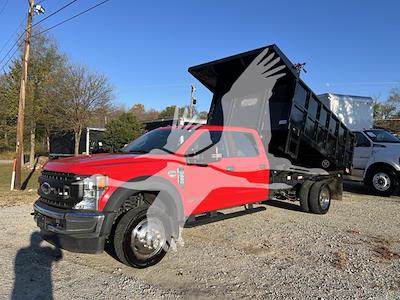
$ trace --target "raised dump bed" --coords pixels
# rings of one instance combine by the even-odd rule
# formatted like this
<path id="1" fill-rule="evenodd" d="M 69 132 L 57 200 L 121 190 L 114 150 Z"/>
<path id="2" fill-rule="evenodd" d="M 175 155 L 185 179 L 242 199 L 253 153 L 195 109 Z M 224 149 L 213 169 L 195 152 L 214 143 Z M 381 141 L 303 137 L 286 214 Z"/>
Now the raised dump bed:
<path id="1" fill-rule="evenodd" d="M 236 126 L 257 129 L 268 152 L 276 156 L 288 158 L 295 165 L 310 168 L 323 168 L 329 171 L 339 170 L 349 172 L 352 164 L 354 136 L 348 128 L 320 101 L 316 95 L 299 77 L 299 71 L 280 50 L 276 45 L 272 45 L 189 68 L 189 72 L 210 90 L 213 94 L 213 98 L 208 119 L 208 124 L 217 125 Z M 230 95 L 230 104 L 226 106 L 226 95 L 232 92 L 232 87 L 239 77 L 243 78 L 243 73 L 260 55 L 268 47 L 268 57 L 265 61 L 273 63 L 273 67 L 278 69 L 282 77 L 276 80 L 271 88 L 272 96 L 264 98 L 264 101 L 252 101 L 252 95 L 261 91 L 251 91 L 248 97 Z M 224 105 L 221 103 L 224 97 Z"/>

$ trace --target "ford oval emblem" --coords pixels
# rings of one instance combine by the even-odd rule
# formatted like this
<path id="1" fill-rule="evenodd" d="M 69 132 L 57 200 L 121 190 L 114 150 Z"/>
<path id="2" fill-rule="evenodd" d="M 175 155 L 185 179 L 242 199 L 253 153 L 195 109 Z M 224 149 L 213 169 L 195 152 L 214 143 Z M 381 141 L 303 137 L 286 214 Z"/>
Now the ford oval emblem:
<path id="1" fill-rule="evenodd" d="M 49 183 L 45 182 L 43 183 L 42 183 L 40 187 L 42 192 L 46 195 L 49 195 L 51 192 L 51 187 Z"/>

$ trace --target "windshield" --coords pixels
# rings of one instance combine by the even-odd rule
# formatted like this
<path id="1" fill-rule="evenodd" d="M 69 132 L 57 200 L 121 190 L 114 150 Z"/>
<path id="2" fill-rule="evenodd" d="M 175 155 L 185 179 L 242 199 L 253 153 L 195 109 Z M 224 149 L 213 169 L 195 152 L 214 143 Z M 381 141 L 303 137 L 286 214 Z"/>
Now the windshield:
<path id="1" fill-rule="evenodd" d="M 399 138 L 388 132 L 383 130 L 367 130 L 365 132 L 370 139 L 374 142 L 381 143 L 400 143 L 400 142 Z"/>
<path id="2" fill-rule="evenodd" d="M 149 132 L 141 136 L 132 142 L 122 149 L 122 153 L 140 153 L 165 154 L 167 153 L 174 154 L 179 148 L 191 135 L 194 131 L 192 127 L 191 129 L 185 128 L 178 128 L 174 129 L 170 128 L 164 129 L 156 129 Z"/>

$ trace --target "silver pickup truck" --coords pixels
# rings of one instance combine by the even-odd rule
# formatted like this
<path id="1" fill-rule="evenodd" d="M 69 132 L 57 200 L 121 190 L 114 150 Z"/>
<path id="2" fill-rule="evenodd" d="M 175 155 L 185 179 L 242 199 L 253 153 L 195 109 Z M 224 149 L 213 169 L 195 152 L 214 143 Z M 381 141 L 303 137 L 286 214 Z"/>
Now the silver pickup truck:
<path id="1" fill-rule="evenodd" d="M 371 130 L 353 131 L 356 136 L 356 144 L 354 149 L 353 164 L 353 170 L 350 179 L 355 180 L 362 181 L 373 189 L 375 193 L 384 196 L 389 196 L 394 193 L 400 181 L 400 139 L 389 132 L 381 129 L 369 129 Z"/>

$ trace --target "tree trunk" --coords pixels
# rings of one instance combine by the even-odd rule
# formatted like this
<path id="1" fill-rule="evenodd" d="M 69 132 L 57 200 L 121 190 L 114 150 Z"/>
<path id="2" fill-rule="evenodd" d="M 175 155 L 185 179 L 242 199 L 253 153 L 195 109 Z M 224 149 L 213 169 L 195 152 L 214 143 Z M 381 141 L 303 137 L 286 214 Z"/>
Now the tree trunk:
<path id="1" fill-rule="evenodd" d="M 36 124 L 34 120 L 31 120 L 30 133 L 30 150 L 29 163 L 31 167 L 33 167 L 35 158 L 35 153 L 36 135 Z"/>
<path id="2" fill-rule="evenodd" d="M 79 149 L 81 136 L 82 130 L 80 127 L 79 129 L 78 129 L 74 131 L 75 139 L 75 156 L 78 155 L 79 155 Z"/>

